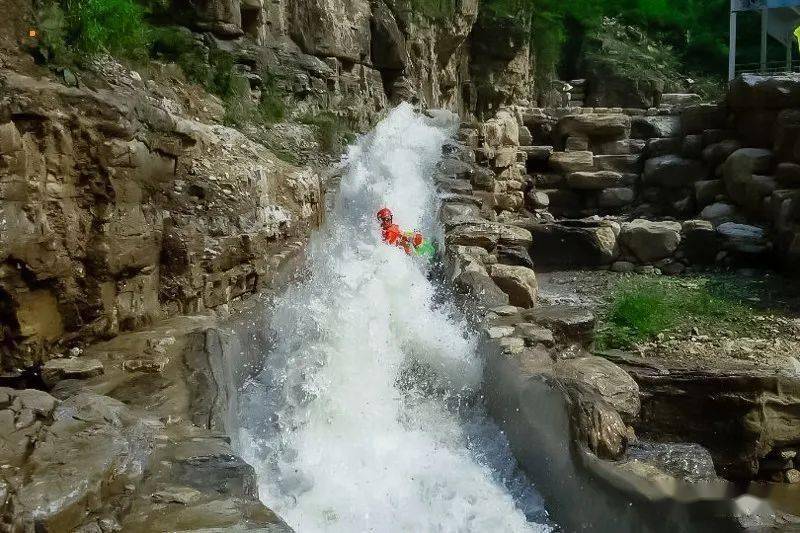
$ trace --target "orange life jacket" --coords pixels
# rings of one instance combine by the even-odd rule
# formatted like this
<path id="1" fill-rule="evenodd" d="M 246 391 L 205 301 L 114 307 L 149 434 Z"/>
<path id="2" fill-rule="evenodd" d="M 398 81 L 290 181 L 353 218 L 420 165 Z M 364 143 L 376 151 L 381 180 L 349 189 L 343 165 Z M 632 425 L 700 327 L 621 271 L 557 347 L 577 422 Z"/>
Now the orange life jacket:
<path id="1" fill-rule="evenodd" d="M 402 247 L 407 254 L 411 254 L 414 247 L 421 245 L 423 241 L 423 237 L 418 233 L 414 233 L 411 238 L 404 234 L 396 224 L 392 224 L 386 228 L 382 228 L 382 240 L 389 244 Z"/>

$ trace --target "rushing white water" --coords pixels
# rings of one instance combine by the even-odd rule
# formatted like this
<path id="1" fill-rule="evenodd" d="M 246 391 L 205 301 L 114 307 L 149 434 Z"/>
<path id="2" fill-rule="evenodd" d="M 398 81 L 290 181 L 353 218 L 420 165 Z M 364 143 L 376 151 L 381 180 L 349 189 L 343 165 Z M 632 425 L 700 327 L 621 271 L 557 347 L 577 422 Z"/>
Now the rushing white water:
<path id="1" fill-rule="evenodd" d="M 419 258 L 406 256 L 401 249 L 381 244 L 375 211 L 389 205 L 400 228 L 435 232 L 435 195 L 430 175 L 454 123 L 422 117 L 402 104 L 350 151 L 348 173 L 342 180 L 338 200 L 324 228 L 311 239 L 307 276 L 278 299 L 272 324 L 276 338 L 262 373 L 243 389 L 241 452 L 257 469 L 262 499 L 299 532 L 509 532 L 549 530 L 535 521 L 544 516 L 537 496 L 517 474 L 501 432 L 469 404 L 480 384 L 482 364 L 466 325 L 453 318 L 447 307 L 434 304 L 435 285 L 426 278 L 426 266 Z"/>

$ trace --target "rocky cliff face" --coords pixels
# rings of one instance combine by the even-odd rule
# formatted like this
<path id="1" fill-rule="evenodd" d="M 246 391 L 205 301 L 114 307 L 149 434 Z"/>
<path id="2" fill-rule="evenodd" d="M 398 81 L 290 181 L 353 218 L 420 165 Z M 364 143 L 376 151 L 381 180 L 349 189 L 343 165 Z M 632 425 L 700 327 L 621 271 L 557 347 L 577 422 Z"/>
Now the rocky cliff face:
<path id="1" fill-rule="evenodd" d="M 335 108 L 357 128 L 365 128 L 386 105 L 406 100 L 428 107 L 449 108 L 465 116 L 527 97 L 530 61 L 526 39 L 512 35 L 502 23 L 482 16 L 478 25 L 480 6 L 477 0 L 458 1 L 452 10 L 425 14 L 411 0 L 309 0 L 265 4 L 258 0 L 242 1 L 212 0 L 197 7 L 199 21 L 193 29 L 210 31 L 216 46 L 237 51 L 246 69 L 253 70 L 263 65 L 285 78 L 285 86 L 302 107 Z"/>
<path id="2" fill-rule="evenodd" d="M 169 315 L 202 312 L 222 306 L 269 283 L 269 251 L 298 236 L 316 221 L 321 182 L 313 172 L 292 167 L 233 129 L 196 120 L 182 105 L 178 94 L 110 62 L 100 66 L 95 88 L 77 88 L 0 69 L 0 294 L 2 321 L 0 362 L 5 369 L 31 366 L 52 354 L 51 346 L 64 347 L 76 340 L 112 336 Z M 193 101 L 208 110 L 218 103 Z"/>

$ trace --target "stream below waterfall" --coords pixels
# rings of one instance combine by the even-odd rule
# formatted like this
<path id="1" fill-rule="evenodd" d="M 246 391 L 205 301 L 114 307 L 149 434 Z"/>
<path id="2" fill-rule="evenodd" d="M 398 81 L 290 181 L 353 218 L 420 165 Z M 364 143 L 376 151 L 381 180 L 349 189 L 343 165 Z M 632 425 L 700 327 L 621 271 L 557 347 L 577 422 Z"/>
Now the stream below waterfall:
<path id="1" fill-rule="evenodd" d="M 436 217 L 437 201 L 432 176 L 443 145 L 457 127 L 456 117 L 443 113 L 431 118 L 416 113 L 407 103 L 398 107 L 350 149 L 337 198 L 324 226 L 310 240 L 303 279 L 277 298 L 270 325 L 272 341 L 261 372 L 246 382 L 241 392 L 239 451 L 257 471 L 261 499 L 299 532 L 512 532 L 553 530 L 539 496 L 518 468 L 500 429 L 486 416 L 480 398 L 483 362 L 476 350 L 476 336 L 445 299 L 439 298 L 425 261 L 381 243 L 375 212 L 384 205 L 390 207 L 400 228 L 421 230 L 425 235 L 442 235 Z"/>

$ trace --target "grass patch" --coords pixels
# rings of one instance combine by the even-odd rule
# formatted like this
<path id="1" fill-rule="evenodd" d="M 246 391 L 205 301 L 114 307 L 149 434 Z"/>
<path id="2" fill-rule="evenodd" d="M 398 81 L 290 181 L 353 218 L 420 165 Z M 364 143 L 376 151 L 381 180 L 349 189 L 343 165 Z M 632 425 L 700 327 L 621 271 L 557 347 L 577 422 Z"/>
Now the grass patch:
<path id="1" fill-rule="evenodd" d="M 608 303 L 602 313 L 596 336 L 596 344 L 599 349 L 618 348 L 629 348 L 635 344 L 654 339 L 658 334 L 670 331 L 689 330 L 695 326 L 706 331 L 723 328 L 735 330 L 742 329 L 755 312 L 747 303 L 750 287 L 718 279 L 698 278 L 648 278 L 627 278 L 620 281 L 612 292 Z"/>

